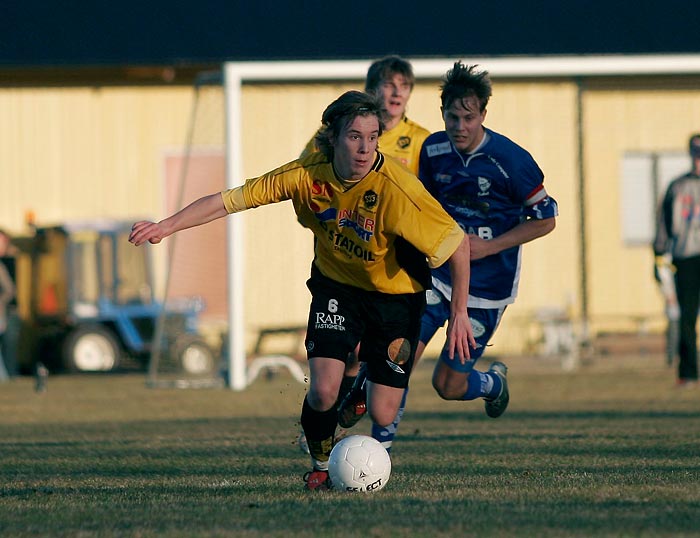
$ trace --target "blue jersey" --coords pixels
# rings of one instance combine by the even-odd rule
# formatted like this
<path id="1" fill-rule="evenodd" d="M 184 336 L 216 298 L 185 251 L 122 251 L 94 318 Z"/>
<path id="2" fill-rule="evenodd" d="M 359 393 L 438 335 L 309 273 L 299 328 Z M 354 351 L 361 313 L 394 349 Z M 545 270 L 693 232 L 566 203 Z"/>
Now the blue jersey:
<path id="1" fill-rule="evenodd" d="M 558 216 L 557 202 L 547 194 L 543 185 L 544 174 L 529 153 L 509 139 L 486 128 L 485 140 L 473 154 L 461 154 L 454 147 L 444 131 L 432 134 L 423 145 L 419 162 L 419 177 L 429 191 L 466 232 L 488 240 L 503 234 L 528 218 L 543 219 Z M 513 303 L 517 294 L 520 274 L 521 246 L 516 246 L 484 258 L 471 262 L 469 307 L 496 308 Z M 433 286 L 449 299 L 451 295 L 451 279 L 448 263 L 432 271 Z"/>

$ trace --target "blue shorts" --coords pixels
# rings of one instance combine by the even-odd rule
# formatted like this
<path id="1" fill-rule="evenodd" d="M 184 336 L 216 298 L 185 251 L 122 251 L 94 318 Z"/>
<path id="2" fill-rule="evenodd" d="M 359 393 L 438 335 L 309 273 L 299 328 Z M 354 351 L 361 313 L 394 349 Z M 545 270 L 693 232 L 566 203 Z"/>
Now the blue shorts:
<path id="1" fill-rule="evenodd" d="M 506 307 L 491 309 L 467 308 L 477 346 L 477 348 L 470 350 L 471 359 L 463 365 L 456 354 L 452 360 L 449 357 L 444 347 L 439 359 L 444 362 L 452 369 L 458 372 L 467 373 L 473 369 L 475 363 L 481 356 L 499 324 Z M 450 317 L 450 302 L 440 293 L 434 290 L 426 291 L 427 305 L 421 321 L 420 341 L 426 344 L 430 341 L 440 327 L 443 327 Z"/>

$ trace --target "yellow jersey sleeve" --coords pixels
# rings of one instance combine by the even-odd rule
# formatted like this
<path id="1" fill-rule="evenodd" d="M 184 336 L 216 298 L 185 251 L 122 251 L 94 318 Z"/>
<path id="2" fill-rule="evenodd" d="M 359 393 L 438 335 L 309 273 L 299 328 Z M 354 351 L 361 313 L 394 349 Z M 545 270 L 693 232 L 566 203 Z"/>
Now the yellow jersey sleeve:
<path id="1" fill-rule="evenodd" d="M 298 161 L 293 161 L 261 176 L 249 179 L 242 185 L 222 192 L 222 198 L 226 209 L 229 213 L 233 213 L 291 199 L 299 189 L 299 184 L 304 176 L 304 170 Z"/>
<path id="2" fill-rule="evenodd" d="M 373 167 L 366 177 L 349 188 L 335 177 L 332 165 L 322 153 L 316 152 L 303 159 L 293 161 L 257 178 L 249 179 L 241 186 L 223 192 L 222 197 L 227 211 L 234 212 L 288 200 L 292 201 L 299 223 L 314 233 L 314 264 L 327 278 L 366 290 L 393 294 L 421 292 L 427 285 L 415 271 L 414 262 L 436 266 L 442 264 L 454 253 L 463 237 L 461 229 L 411 172 L 399 163 L 378 153 Z M 417 249 L 408 259 L 404 257 L 403 240 Z"/>
<path id="3" fill-rule="evenodd" d="M 464 237 L 464 232 L 433 196 L 428 192 L 420 181 L 411 174 L 407 174 L 408 178 L 402 178 L 398 184 L 402 193 L 387 204 L 387 211 L 391 214 L 385 219 L 393 224 L 392 232 L 402 237 L 425 255 L 431 267 L 437 267 L 443 264 L 456 251 Z"/>

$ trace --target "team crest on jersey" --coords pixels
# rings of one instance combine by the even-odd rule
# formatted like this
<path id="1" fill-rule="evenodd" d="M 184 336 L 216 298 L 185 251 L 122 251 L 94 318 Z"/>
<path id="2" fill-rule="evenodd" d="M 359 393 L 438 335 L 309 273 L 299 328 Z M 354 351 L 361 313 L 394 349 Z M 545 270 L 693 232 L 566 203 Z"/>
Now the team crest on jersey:
<path id="1" fill-rule="evenodd" d="M 411 138 L 407 136 L 402 136 L 397 140 L 397 144 L 399 148 L 404 149 L 410 146 L 411 142 Z"/>
<path id="2" fill-rule="evenodd" d="M 371 190 L 369 190 L 364 193 L 363 198 L 363 202 L 366 209 L 371 209 L 375 207 L 378 201 L 378 197 L 377 193 Z"/>
<path id="3" fill-rule="evenodd" d="M 490 191 L 491 181 L 487 178 L 479 176 L 477 179 L 479 190 L 478 196 L 487 196 L 490 194 L 489 189 Z"/>

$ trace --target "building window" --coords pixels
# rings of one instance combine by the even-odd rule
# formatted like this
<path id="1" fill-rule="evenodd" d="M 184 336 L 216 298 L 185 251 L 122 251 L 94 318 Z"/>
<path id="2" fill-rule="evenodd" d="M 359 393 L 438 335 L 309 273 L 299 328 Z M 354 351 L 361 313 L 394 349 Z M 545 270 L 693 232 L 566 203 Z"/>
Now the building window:
<path id="1" fill-rule="evenodd" d="M 690 159 L 686 152 L 626 152 L 623 156 L 621 167 L 621 194 L 620 198 L 622 239 L 625 246 L 649 246 L 654 237 L 657 206 L 671 180 L 687 172 L 690 168 Z"/>

